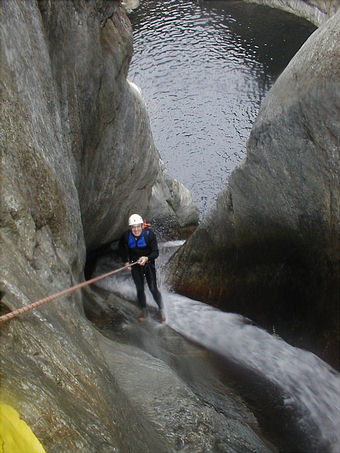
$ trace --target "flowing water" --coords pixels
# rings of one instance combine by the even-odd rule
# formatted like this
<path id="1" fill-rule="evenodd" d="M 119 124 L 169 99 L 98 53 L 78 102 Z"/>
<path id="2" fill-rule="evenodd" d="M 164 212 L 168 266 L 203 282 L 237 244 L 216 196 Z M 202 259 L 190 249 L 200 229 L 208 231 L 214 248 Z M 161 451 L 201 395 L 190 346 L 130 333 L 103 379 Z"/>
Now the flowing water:
<path id="1" fill-rule="evenodd" d="M 188 339 L 216 354 L 216 360 L 221 370 L 224 370 L 229 382 L 232 375 L 238 384 L 238 390 L 253 408 L 257 417 L 262 421 L 269 437 L 277 441 L 280 451 L 312 453 L 330 452 L 335 453 L 340 451 L 340 374 L 312 353 L 293 347 L 278 337 L 254 325 L 247 319 L 238 314 L 226 313 L 205 304 L 168 291 L 164 283 L 166 272 L 166 264 L 171 256 L 183 242 L 176 241 L 160 244 L 160 256 L 158 260 L 159 282 L 163 297 L 167 325 Z M 124 272 L 99 282 L 99 286 L 129 301 L 136 301 L 135 289 L 130 275 Z M 95 275 L 106 272 L 112 268 L 112 258 L 103 257 L 98 261 Z M 150 307 L 157 307 L 147 289 L 147 302 Z M 149 340 L 153 344 L 151 352 L 155 355 L 157 338 Z M 157 354 L 162 357 L 160 343 Z M 144 343 L 140 337 L 136 344 Z"/>
<path id="2" fill-rule="evenodd" d="M 169 171 L 190 190 L 202 216 L 206 213 L 227 181 L 232 170 L 245 156 L 245 148 L 252 124 L 256 117 L 262 100 L 273 83 L 302 44 L 315 29 L 313 25 L 292 15 L 273 9 L 236 1 L 211 1 L 177 0 L 158 1 L 144 0 L 139 8 L 130 15 L 134 33 L 134 55 L 130 64 L 129 79 L 141 88 L 148 110 L 155 143 Z"/>

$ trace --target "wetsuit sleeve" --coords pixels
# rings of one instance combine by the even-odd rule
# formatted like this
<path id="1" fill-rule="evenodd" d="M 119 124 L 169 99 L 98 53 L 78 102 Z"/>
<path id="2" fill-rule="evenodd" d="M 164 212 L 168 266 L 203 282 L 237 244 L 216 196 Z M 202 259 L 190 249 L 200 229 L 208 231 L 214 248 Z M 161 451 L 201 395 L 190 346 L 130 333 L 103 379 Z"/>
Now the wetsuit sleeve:
<path id="1" fill-rule="evenodd" d="M 152 232 L 154 231 L 149 230 L 149 237 L 151 252 L 148 256 L 149 261 L 154 261 L 159 255 L 158 245 L 156 235 Z"/>
<path id="2" fill-rule="evenodd" d="M 126 237 L 126 233 L 124 233 L 119 242 L 119 254 L 123 262 L 125 263 L 129 261 L 129 252 L 128 245 Z"/>

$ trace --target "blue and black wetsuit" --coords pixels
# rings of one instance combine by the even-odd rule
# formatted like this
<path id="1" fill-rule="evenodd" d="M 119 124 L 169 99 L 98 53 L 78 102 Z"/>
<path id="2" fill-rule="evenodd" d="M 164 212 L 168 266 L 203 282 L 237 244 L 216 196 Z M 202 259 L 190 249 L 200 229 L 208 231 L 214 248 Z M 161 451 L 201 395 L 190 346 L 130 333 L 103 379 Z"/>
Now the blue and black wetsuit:
<path id="1" fill-rule="evenodd" d="M 155 260 L 159 255 L 157 240 L 155 235 L 152 230 L 148 229 L 142 231 L 141 235 L 137 237 L 134 236 L 130 230 L 124 233 L 120 240 L 119 247 L 119 252 L 123 262 L 128 262 L 132 263 L 137 261 L 141 256 L 148 256 L 148 262 L 143 266 L 136 265 L 131 268 L 132 275 L 137 291 L 137 296 L 138 302 L 143 311 L 146 309 L 146 299 L 144 289 L 144 275 L 152 295 L 160 310 L 162 309 L 162 299 L 160 291 L 158 290 L 156 277 Z"/>

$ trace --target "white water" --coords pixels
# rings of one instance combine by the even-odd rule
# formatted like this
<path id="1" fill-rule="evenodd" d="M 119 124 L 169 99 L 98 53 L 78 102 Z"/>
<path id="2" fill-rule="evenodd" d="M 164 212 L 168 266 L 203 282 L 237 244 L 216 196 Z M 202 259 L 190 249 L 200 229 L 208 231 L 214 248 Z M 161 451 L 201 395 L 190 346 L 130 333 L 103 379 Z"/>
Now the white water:
<path id="1" fill-rule="evenodd" d="M 304 414 L 300 422 L 302 429 L 306 429 L 312 420 L 319 427 L 324 440 L 332 445 L 332 451 L 340 452 L 340 375 L 312 353 L 293 347 L 277 337 L 257 327 L 245 323 L 244 317 L 234 314 L 224 313 L 209 306 L 176 294 L 165 293 L 167 323 L 175 330 L 210 349 L 263 375 L 284 391 L 286 396 L 285 405 L 295 404 Z"/>
<path id="2" fill-rule="evenodd" d="M 306 433 L 314 423 L 320 430 L 323 441 L 331 452 L 340 452 L 340 374 L 312 353 L 293 347 L 280 338 L 252 325 L 241 315 L 226 313 L 205 304 L 168 291 L 162 283 L 165 265 L 169 257 L 183 242 L 178 241 L 171 243 L 161 244 L 159 261 L 160 273 L 159 278 L 167 324 L 185 337 L 261 375 L 281 389 L 285 396 L 285 406 L 297 407 L 301 414 L 300 427 Z M 130 275 L 125 271 L 98 283 L 101 287 L 129 300 L 136 300 L 135 289 Z M 149 305 L 156 306 L 147 290 L 147 301 Z M 98 264 L 97 273 L 103 273 L 104 262 Z"/>

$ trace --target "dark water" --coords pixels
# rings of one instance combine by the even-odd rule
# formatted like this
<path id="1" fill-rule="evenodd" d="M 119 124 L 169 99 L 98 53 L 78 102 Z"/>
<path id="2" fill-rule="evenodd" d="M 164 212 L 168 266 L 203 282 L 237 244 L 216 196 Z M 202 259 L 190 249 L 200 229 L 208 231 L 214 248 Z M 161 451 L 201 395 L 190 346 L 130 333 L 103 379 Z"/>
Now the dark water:
<path id="1" fill-rule="evenodd" d="M 170 172 L 190 189 L 201 214 L 206 213 L 227 181 L 232 170 L 245 156 L 246 142 L 264 96 L 279 75 L 302 44 L 315 29 L 313 25 L 292 15 L 273 9 L 243 2 L 178 0 L 160 1 L 149 1 L 143 0 L 139 9 L 129 15 L 134 31 L 134 55 L 130 66 L 129 79 L 140 87 L 148 108 L 155 143 Z"/>

